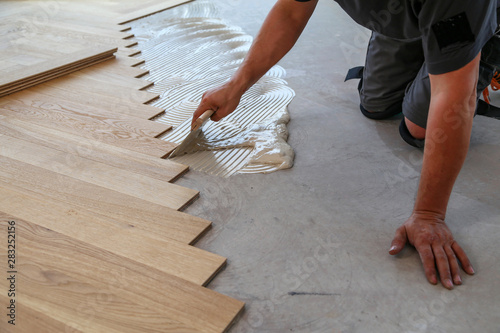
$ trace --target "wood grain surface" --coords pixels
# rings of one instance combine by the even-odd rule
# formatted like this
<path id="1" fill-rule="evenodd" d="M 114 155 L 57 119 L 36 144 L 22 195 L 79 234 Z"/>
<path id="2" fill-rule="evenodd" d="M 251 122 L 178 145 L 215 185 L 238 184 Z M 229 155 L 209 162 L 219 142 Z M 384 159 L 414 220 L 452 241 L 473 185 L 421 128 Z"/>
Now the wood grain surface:
<path id="1" fill-rule="evenodd" d="M 186 188 L 164 181 L 158 180 L 99 162 L 29 142 L 6 136 L 0 136 L 1 155 L 19 161 L 99 186 L 174 209 L 180 209 L 200 195 L 198 191 Z"/>
<path id="2" fill-rule="evenodd" d="M 8 158 L 0 156 L 0 160 L 3 166 L 0 170 L 0 181 L 4 186 L 46 201 L 63 203 L 68 206 L 74 206 L 85 210 L 89 214 L 100 218 L 104 217 L 122 225 L 127 228 L 135 228 L 148 232 L 150 237 L 161 240 L 169 239 L 188 244 L 192 244 L 210 228 L 211 222 L 172 209 L 164 206 L 156 204 L 82 181 Z"/>
<path id="3" fill-rule="evenodd" d="M 99 325 L 109 326 L 109 331 L 113 332 L 120 323 L 133 320 L 130 313 L 138 301 L 143 309 L 138 309 L 138 320 L 132 322 L 136 328 L 136 332 L 150 332 L 147 328 L 139 328 L 138 323 L 144 322 L 140 318 L 147 317 L 150 312 L 153 323 L 162 320 L 166 327 L 159 327 L 161 332 L 168 332 L 169 324 L 180 327 L 191 328 L 193 332 L 224 332 L 243 308 L 243 303 L 219 294 L 198 285 L 145 265 L 139 261 L 135 261 L 81 241 L 7 213 L 1 215 L 0 230 L 6 230 L 9 220 L 16 222 L 16 235 L 23 245 L 18 251 L 19 255 L 25 259 L 17 268 L 20 280 L 25 281 L 26 295 L 20 293 L 18 300 L 22 303 L 24 299 L 28 305 L 38 311 L 44 311 L 48 302 L 51 308 L 58 309 L 66 308 L 67 314 L 54 312 L 55 319 L 62 322 L 71 322 L 73 318 L 82 319 L 81 313 L 87 314 L 91 317 L 81 329 L 86 332 L 100 332 Z M 44 289 L 57 291 L 58 295 L 44 295 L 36 291 L 36 283 Z M 5 278 L 1 280 L 0 288 L 5 289 L 8 282 Z M 1 253 L 0 257 L 4 262 L 7 254 Z M 100 306 L 105 311 L 98 311 Z M 33 281 L 35 286 L 29 287 Z M 101 321 L 99 316 L 105 316 Z M 77 265 L 74 258 L 78 258 Z"/>
<path id="4" fill-rule="evenodd" d="M 109 119 L 105 117 L 93 117 L 79 110 L 71 110 L 59 108 L 53 104 L 48 105 L 42 104 L 30 105 L 27 101 L 11 102 L 10 100 L 0 101 L 0 115 L 12 118 L 19 119 L 39 125 L 100 141 L 113 145 L 157 157 L 164 157 L 174 150 L 177 144 L 163 141 L 153 137 L 156 133 L 144 129 L 138 128 L 133 124 L 114 119 Z"/>
<path id="5" fill-rule="evenodd" d="M 0 117 L 0 133 L 12 137 L 80 156 L 92 160 L 127 170 L 153 178 L 164 181 L 172 182 L 188 171 L 188 166 L 174 162 L 170 160 L 156 158 L 149 155 L 140 153 L 110 145 L 105 143 L 49 128 L 26 122 L 18 119 L 5 117 Z"/>
<path id="6" fill-rule="evenodd" d="M 244 303 L 204 288 L 226 264 L 226 259 L 193 246 L 211 227 L 211 222 L 179 211 L 198 197 L 199 191 L 172 184 L 189 170 L 187 166 L 163 159 L 178 145 L 158 139 L 173 126 L 151 120 L 165 111 L 147 104 L 159 97 L 144 90 L 152 84 L 141 78 L 149 72 L 139 67 L 145 60 L 131 58 L 139 53 L 131 29 L 122 23 L 187 2 L 186 0 L 104 1 L 98 0 L 45 2 L 27 1 L 0 1 L 0 72 L 0 232 L 7 237 L 9 221 L 15 221 L 15 266 L 8 268 L 8 251 L 0 251 L 0 268 L 15 275 L 15 295 L 4 293 L 13 286 L 8 279 L 0 278 L 0 307 L 5 309 L 15 299 L 16 326 L 0 319 L 0 333 L 67 333 L 226 332 L 244 308 Z"/>

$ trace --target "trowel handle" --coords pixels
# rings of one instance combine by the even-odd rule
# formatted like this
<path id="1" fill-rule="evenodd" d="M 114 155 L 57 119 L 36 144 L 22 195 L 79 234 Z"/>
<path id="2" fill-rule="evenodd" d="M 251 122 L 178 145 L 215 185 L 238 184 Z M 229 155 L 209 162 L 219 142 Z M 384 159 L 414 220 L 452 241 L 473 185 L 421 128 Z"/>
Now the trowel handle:
<path id="1" fill-rule="evenodd" d="M 194 131 L 195 131 L 201 127 L 206 120 L 212 116 L 215 112 L 216 111 L 211 110 L 207 110 L 198 118 L 196 120 L 192 126 L 191 130 Z"/>

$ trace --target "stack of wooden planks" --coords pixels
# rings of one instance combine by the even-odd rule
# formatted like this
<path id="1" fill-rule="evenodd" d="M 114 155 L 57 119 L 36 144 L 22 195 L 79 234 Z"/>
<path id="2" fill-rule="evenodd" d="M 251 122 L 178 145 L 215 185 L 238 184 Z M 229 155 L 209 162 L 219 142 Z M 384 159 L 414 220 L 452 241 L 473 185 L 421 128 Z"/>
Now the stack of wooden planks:
<path id="1" fill-rule="evenodd" d="M 116 24 L 121 24 L 187 1 L 184 0 L 156 1 L 107 1 L 59 1 L 0 1 L 0 40 L 2 44 L 0 55 L 0 97 L 95 64 L 112 58 L 118 47 L 131 46 L 135 43 L 125 40 L 132 35 L 122 32 L 128 28 L 123 26 L 117 29 Z"/>
<path id="2" fill-rule="evenodd" d="M 172 127 L 149 120 L 164 110 L 144 104 L 159 96 L 144 91 L 151 83 L 139 78 L 147 72 L 136 67 L 142 61 L 129 57 L 135 51 L 129 47 L 133 44 L 119 23 L 178 4 L 184 1 L 143 1 L 140 8 L 136 1 L 113 2 L 91 1 L 5 1 L 0 4 L 2 29 L 9 25 L 4 22 L 20 20 L 17 14 L 36 13 L 42 3 L 57 6 L 49 10 L 54 14 L 43 29 L 44 41 L 53 38 L 53 48 L 62 47 L 70 35 L 60 38 L 49 32 L 55 30 L 90 32 L 95 47 L 118 49 L 113 58 L 85 68 L 72 67 L 71 72 L 62 70 L 63 76 L 8 94 L 0 99 L 0 245 L 0 306 L 0 332 L 24 333 L 67 332 L 225 332 L 244 307 L 244 303 L 204 288 L 225 265 L 225 258 L 194 247 L 194 243 L 210 228 L 211 222 L 180 212 L 200 194 L 196 191 L 173 184 L 189 167 L 163 159 L 177 146 L 157 138 Z M 44 73 L 66 63 L 54 52 L 43 61 L 23 62 L 13 57 L 0 59 L 2 72 L 13 63 L 20 73 Z M 26 49 L 12 50 L 22 57 Z"/>

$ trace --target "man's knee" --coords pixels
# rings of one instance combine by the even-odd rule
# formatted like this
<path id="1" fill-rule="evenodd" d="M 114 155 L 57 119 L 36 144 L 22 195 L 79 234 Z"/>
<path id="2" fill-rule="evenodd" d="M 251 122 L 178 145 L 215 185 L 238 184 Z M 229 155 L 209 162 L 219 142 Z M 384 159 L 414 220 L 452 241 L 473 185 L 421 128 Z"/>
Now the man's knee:
<path id="1" fill-rule="evenodd" d="M 399 127 L 399 131 L 402 138 L 405 142 L 412 146 L 419 148 L 424 148 L 425 144 L 425 129 L 417 125 L 406 117 L 402 119 Z M 411 127 L 411 132 L 410 130 Z"/>
<path id="2" fill-rule="evenodd" d="M 410 134 L 416 139 L 417 139 L 421 140 L 425 138 L 426 129 L 422 127 L 419 126 L 411 121 L 407 118 L 405 116 L 404 120 Z"/>
<path id="3" fill-rule="evenodd" d="M 360 104 L 360 109 L 363 115 L 370 119 L 379 120 L 386 119 L 394 116 L 402 112 L 402 109 L 401 102 L 399 102 L 392 105 L 383 111 L 372 111 L 368 110 Z"/>

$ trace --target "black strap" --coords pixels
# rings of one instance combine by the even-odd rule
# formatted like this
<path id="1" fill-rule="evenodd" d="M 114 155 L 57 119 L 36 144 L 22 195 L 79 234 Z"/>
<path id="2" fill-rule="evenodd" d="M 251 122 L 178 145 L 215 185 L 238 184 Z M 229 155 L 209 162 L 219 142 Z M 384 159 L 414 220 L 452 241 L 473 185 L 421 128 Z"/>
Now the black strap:
<path id="1" fill-rule="evenodd" d="M 477 106 L 477 112 L 475 112 L 479 115 L 482 115 L 488 117 L 495 118 L 500 120 L 500 108 L 492 105 L 482 100 L 479 100 Z"/>
<path id="2" fill-rule="evenodd" d="M 363 76 L 364 66 L 359 66 L 357 67 L 356 67 L 349 69 L 344 82 L 348 80 L 355 79 L 362 79 Z"/>

